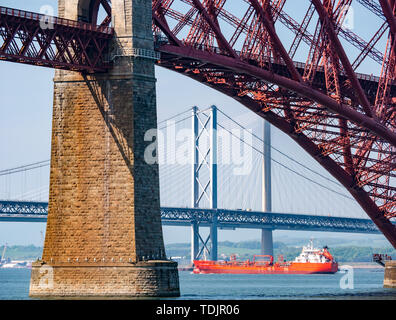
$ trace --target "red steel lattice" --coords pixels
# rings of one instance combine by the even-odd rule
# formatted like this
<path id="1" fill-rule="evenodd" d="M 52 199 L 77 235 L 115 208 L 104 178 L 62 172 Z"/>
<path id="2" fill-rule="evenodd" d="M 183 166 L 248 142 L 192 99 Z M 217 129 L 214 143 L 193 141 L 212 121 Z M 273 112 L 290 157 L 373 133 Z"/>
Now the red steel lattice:
<path id="1" fill-rule="evenodd" d="M 299 1 L 299 6 L 307 8 L 301 23 L 286 13 L 287 0 L 240 0 L 236 1 L 212 0 L 153 0 L 153 17 L 157 48 L 162 54 L 159 65 L 190 77 L 232 97 L 289 135 L 337 179 L 353 196 L 396 248 L 396 230 L 391 221 L 396 215 L 396 179 L 395 80 L 395 45 L 393 28 L 395 24 L 395 0 L 382 0 L 377 4 L 370 1 L 357 1 L 383 20 L 369 42 L 348 29 L 342 27 L 353 0 L 325 0 Z M 383 66 L 379 78 L 356 73 L 356 69 L 369 58 Z M 279 25 L 287 28 L 293 40 L 289 47 L 278 33 Z M 350 57 L 340 39 L 360 50 L 357 57 Z M 376 44 L 383 38 L 387 39 L 387 50 L 383 53 L 376 49 Z M 298 51 L 305 64 L 292 61 Z"/>
<path id="2" fill-rule="evenodd" d="M 106 61 L 105 57 L 108 50 L 109 40 L 113 38 L 113 29 L 105 25 L 99 26 L 94 26 L 90 23 L 78 22 L 70 20 L 46 16 L 40 14 L 2 7 L 0 7 L 0 60 L 37 65 L 54 68 L 88 72 L 102 72 L 107 70 L 110 66 Z"/>
<path id="3" fill-rule="evenodd" d="M 395 48 L 396 14 L 395 0 L 298 0 L 299 11 L 307 12 L 302 18 L 286 12 L 297 1 L 275 0 L 153 0 L 152 14 L 156 50 L 162 53 L 158 65 L 177 72 L 207 85 L 235 99 L 287 134 L 313 157 L 347 189 L 392 244 L 396 248 L 396 229 L 392 222 L 396 216 L 396 117 Z M 91 29 L 81 22 L 71 26 L 60 23 L 55 35 L 48 31 L 39 30 L 32 17 L 20 17 L 0 12 L 0 59 L 89 72 L 105 71 L 108 66 L 105 59 L 106 45 L 112 36 L 110 27 L 111 9 L 109 0 L 91 0 L 90 15 L 86 22 L 91 24 Z M 381 22 L 374 29 L 370 40 L 343 26 L 351 7 L 355 2 L 366 9 L 367 21 L 376 19 Z M 379 76 L 360 74 L 355 71 L 368 60 L 378 64 Z M 10 44 L 18 33 L 23 44 L 12 51 Z M 108 15 L 101 23 L 97 21 L 100 5 Z M 40 48 L 28 51 L 35 38 Z M 376 48 L 381 41 L 386 43 L 386 48 L 380 51 Z M 60 40 L 51 46 L 48 41 L 53 37 Z M 82 38 L 77 40 L 66 37 L 69 33 Z M 354 56 L 350 47 L 357 49 L 359 53 Z M 50 55 L 48 46 L 53 50 Z"/>

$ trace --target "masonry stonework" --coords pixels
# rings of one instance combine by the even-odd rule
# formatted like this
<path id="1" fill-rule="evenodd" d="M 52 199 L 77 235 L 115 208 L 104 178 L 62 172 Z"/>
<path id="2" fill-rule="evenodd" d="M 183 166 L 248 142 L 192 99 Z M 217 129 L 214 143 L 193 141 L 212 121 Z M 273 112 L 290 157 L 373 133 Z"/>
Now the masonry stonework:
<path id="1" fill-rule="evenodd" d="M 102 297 L 179 296 L 179 283 L 176 263 L 166 259 L 160 214 L 159 183 L 158 165 L 147 164 L 144 159 L 144 152 L 148 142 L 143 141 L 146 131 L 157 127 L 154 64 L 153 60 L 132 55 L 133 48 L 153 50 L 151 23 L 151 1 L 133 0 L 112 0 L 113 16 L 116 35 L 112 47 L 114 67 L 106 74 L 85 75 L 67 71 L 56 71 L 54 82 L 54 96 L 51 161 L 49 210 L 43 256 L 32 267 L 30 295 L 40 297 L 56 296 L 65 297 Z M 59 0 L 59 16 L 74 20 L 88 13 L 89 0 Z"/>
<path id="2" fill-rule="evenodd" d="M 391 288 L 396 289 L 396 261 L 386 261 L 385 265 L 384 280 L 384 287 L 387 288 Z"/>

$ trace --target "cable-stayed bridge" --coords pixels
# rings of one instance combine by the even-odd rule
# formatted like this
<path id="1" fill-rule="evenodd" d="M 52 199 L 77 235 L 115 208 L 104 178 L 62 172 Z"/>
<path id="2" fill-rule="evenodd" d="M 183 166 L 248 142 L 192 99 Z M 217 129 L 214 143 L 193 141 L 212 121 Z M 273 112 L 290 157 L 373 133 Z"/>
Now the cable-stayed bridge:
<path id="1" fill-rule="evenodd" d="M 159 150 L 147 148 L 147 161 L 159 162 L 160 170 L 161 196 L 161 216 L 163 225 L 191 227 L 192 241 L 192 257 L 199 258 L 205 249 L 210 253 L 213 259 L 217 259 L 217 246 L 218 230 L 246 228 L 262 230 L 262 253 L 272 253 L 272 230 L 293 230 L 363 233 L 379 234 L 379 230 L 374 224 L 347 194 L 343 187 L 312 162 L 303 158 L 297 148 L 288 148 L 288 141 L 260 121 L 251 121 L 249 116 L 236 118 L 216 107 L 201 110 L 195 107 L 158 123 L 159 130 L 147 133 L 147 141 L 156 141 Z M 46 160 L 9 169 L 0 170 L 0 222 L 46 222 L 48 210 L 48 189 L 50 160 Z M 199 227 L 210 227 L 210 232 L 206 239 L 201 236 Z M 244 191 L 238 193 L 235 188 Z"/>

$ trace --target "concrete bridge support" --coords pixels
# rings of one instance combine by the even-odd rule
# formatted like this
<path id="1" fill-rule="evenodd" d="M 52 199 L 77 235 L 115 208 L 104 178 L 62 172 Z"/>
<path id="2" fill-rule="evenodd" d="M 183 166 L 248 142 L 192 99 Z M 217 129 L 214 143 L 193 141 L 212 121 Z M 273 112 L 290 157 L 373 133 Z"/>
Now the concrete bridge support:
<path id="1" fill-rule="evenodd" d="M 191 265 L 193 265 L 195 259 L 196 259 L 199 252 L 199 226 L 197 221 L 195 221 L 191 223 Z"/>
<path id="2" fill-rule="evenodd" d="M 263 132 L 264 140 L 264 154 L 262 172 L 262 208 L 263 212 L 272 212 L 272 186 L 271 153 L 271 127 L 270 122 L 264 121 L 264 128 Z M 272 229 L 262 229 L 261 238 L 261 255 L 269 255 L 273 256 L 273 238 Z"/>
<path id="3" fill-rule="evenodd" d="M 114 68 L 108 73 L 85 76 L 75 72 L 57 71 L 55 76 L 49 210 L 43 257 L 32 266 L 30 295 L 38 297 L 58 296 L 63 297 L 166 297 L 179 295 L 179 283 L 176 263 L 166 259 L 160 215 L 159 182 L 158 166 L 147 162 L 145 156 L 146 147 L 149 143 L 144 141 L 145 131 L 156 128 L 156 97 L 153 52 L 151 1 L 135 0 L 112 0 L 113 22 L 116 34 L 113 45 Z M 89 14 L 90 0 L 59 0 L 59 17 L 76 20 Z"/>
<path id="4" fill-rule="evenodd" d="M 273 238 L 272 229 L 262 229 L 261 238 L 261 254 L 265 255 L 269 255 L 273 256 Z"/>
<path id="5" fill-rule="evenodd" d="M 386 261 L 385 265 L 384 282 L 384 287 L 387 288 L 391 288 L 396 289 L 396 261 Z"/>
<path id="6" fill-rule="evenodd" d="M 213 220 L 212 224 L 210 228 L 211 250 L 211 260 L 213 261 L 217 261 L 218 259 L 218 229 L 217 214 L 214 214 Z"/>

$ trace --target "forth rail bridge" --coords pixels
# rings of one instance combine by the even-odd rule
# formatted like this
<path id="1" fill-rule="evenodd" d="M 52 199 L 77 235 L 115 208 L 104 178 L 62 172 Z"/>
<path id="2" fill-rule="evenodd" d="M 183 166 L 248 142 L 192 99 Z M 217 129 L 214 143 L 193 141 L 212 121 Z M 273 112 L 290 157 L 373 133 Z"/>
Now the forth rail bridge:
<path id="1" fill-rule="evenodd" d="M 233 98 L 289 136 L 337 180 L 358 203 L 378 229 L 396 248 L 396 230 L 393 221 L 396 216 L 395 178 L 396 138 L 395 122 L 396 0 L 301 0 L 298 5 L 306 10 L 302 20 L 285 13 L 292 0 L 152 0 L 58 0 L 58 18 L 0 6 L 0 60 L 55 68 L 50 187 L 47 228 L 42 258 L 32 265 L 30 296 L 96 297 L 101 296 L 178 296 L 180 292 L 176 263 L 166 259 L 162 233 L 158 165 L 146 163 L 144 133 L 157 126 L 154 65 L 160 66 L 189 77 Z M 369 38 L 343 26 L 353 3 L 357 3 L 380 22 Z M 396 266 L 394 262 L 386 262 L 384 287 L 396 287 Z M 356 72 L 368 60 L 378 66 L 377 76 Z M 42 286 L 43 268 L 52 268 L 53 286 Z M 382 42 L 383 50 L 376 49 Z"/>

